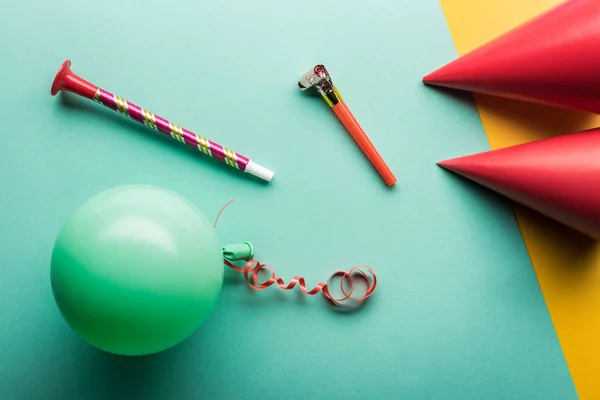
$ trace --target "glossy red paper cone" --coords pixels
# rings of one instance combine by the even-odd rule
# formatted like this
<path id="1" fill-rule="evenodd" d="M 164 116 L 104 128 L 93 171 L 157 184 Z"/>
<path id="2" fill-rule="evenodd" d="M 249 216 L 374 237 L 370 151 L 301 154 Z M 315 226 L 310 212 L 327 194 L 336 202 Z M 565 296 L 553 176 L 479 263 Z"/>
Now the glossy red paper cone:
<path id="1" fill-rule="evenodd" d="M 505 148 L 439 162 L 438 165 L 463 176 L 573 228 L 596 238 L 600 238 L 600 128 Z"/>
<path id="2" fill-rule="evenodd" d="M 427 84 L 551 105 L 565 108 L 576 109 L 600 113 L 600 12 L 600 0 L 570 0 L 502 35 L 473 51 L 453 61 L 423 78 L 423 82 Z"/>

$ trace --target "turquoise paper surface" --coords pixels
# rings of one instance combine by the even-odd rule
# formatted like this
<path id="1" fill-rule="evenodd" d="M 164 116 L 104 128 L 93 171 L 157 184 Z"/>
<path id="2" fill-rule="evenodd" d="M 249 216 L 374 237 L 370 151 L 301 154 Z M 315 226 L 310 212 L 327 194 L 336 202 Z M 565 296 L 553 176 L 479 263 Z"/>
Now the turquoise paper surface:
<path id="1" fill-rule="evenodd" d="M 435 1 L 278 1 L 274 0 L 201 2 L 117 1 L 90 2 L 28 0 L 6 3 L 0 16 L 0 70 L 2 74 L 0 164 L 0 399 L 298 399 L 302 398 L 511 399 L 569 399 L 577 396 L 509 202 L 436 167 L 435 161 L 490 149 L 470 97 L 432 90 L 421 85 L 420 78 L 456 55 L 440 6 Z M 227 200 L 237 198 L 220 219 L 218 230 L 224 244 L 251 240 L 261 261 L 271 264 L 286 281 L 300 274 L 311 284 L 326 280 L 331 272 L 364 263 L 374 267 L 380 282 L 376 292 L 363 309 L 354 314 L 336 313 L 320 299 L 277 290 L 251 292 L 239 274 L 229 271 L 215 312 L 194 335 L 177 347 L 151 357 L 121 358 L 92 349 L 67 328 L 53 301 L 49 278 L 49 261 L 54 240 L 63 223 L 83 201 L 99 191 L 122 184 L 159 185 L 186 196 L 212 219 Z M 272 184 L 263 184 L 90 101 L 68 94 L 52 98 L 49 92 L 56 70 L 65 59 L 72 59 L 74 72 L 103 88 L 247 156 L 276 172 Z M 296 86 L 299 76 L 317 63 L 325 63 L 351 109 L 398 178 L 397 187 L 388 190 L 322 99 L 301 93 Z"/>

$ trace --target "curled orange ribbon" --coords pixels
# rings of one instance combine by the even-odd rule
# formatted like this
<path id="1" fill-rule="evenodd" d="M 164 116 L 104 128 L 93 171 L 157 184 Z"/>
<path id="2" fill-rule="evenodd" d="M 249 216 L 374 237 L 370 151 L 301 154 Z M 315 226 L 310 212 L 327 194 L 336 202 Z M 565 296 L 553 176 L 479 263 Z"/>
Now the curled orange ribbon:
<path id="1" fill-rule="evenodd" d="M 236 271 L 243 273 L 244 277 L 250 288 L 258 291 L 265 290 L 276 283 L 283 290 L 291 290 L 298 284 L 302 293 L 312 296 L 322 292 L 325 297 L 333 304 L 340 307 L 359 306 L 369 297 L 373 294 L 377 284 L 377 280 L 376 275 L 370 267 L 360 265 L 354 267 L 348 271 L 335 271 L 329 278 L 326 283 L 319 283 L 310 290 L 307 290 L 305 279 L 296 275 L 287 285 L 282 278 L 276 277 L 274 269 L 272 266 L 261 263 L 253 259 L 248 261 L 243 268 L 239 268 L 226 259 L 224 261 L 225 265 Z M 341 297 L 334 297 L 329 290 L 330 284 L 334 278 L 340 278 L 340 285 Z M 354 280 L 358 278 L 365 282 L 366 287 L 362 296 L 357 297 L 352 295 L 355 291 Z M 214 227 L 216 228 L 219 218 L 227 206 L 236 200 L 232 199 L 222 207 L 215 220 Z M 259 273 L 264 270 L 269 271 L 270 277 L 263 282 L 259 282 Z"/>
<path id="2" fill-rule="evenodd" d="M 310 290 L 307 290 L 305 279 L 296 275 L 287 285 L 282 278 L 277 277 L 272 266 L 263 264 L 256 260 L 251 260 L 247 262 L 243 268 L 237 267 L 229 261 L 225 259 L 225 265 L 239 272 L 242 272 L 246 281 L 251 288 L 258 291 L 264 290 L 276 283 L 283 290 L 292 290 L 297 284 L 305 295 L 315 295 L 320 292 L 334 305 L 343 307 L 360 305 L 369 297 L 373 294 L 377 284 L 377 279 L 373 270 L 367 266 L 356 266 L 348 271 L 335 271 L 329 278 L 326 283 L 319 283 Z M 341 297 L 334 297 L 330 292 L 329 288 L 331 281 L 335 278 L 340 278 L 340 283 Z M 362 296 L 352 296 L 355 291 L 354 281 L 357 277 L 366 283 L 366 287 Z M 264 270 L 270 272 L 270 277 L 261 283 L 259 280 L 259 273 Z"/>

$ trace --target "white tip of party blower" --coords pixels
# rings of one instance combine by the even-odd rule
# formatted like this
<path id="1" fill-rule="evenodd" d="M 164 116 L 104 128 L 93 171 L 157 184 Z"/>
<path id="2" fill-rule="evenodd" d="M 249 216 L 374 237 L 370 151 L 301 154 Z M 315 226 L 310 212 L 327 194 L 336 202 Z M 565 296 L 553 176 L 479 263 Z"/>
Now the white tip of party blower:
<path id="1" fill-rule="evenodd" d="M 245 171 L 246 172 L 258 177 L 268 182 L 272 180 L 274 172 L 250 160 L 247 165 Z"/>

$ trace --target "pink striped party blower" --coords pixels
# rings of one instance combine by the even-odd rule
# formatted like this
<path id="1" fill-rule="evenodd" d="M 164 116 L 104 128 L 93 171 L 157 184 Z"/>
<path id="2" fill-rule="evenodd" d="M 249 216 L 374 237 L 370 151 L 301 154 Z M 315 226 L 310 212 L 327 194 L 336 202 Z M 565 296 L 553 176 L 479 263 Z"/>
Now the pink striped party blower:
<path id="1" fill-rule="evenodd" d="M 152 129 L 156 130 L 180 142 L 197 149 L 207 155 L 227 164 L 232 167 L 251 174 L 269 182 L 274 175 L 273 171 L 263 167 L 244 156 L 196 134 L 115 95 L 79 77 L 70 70 L 71 62 L 67 59 L 61 66 L 55 78 L 51 88 L 51 95 L 56 95 L 60 90 L 65 90 L 97 102 Z"/>

